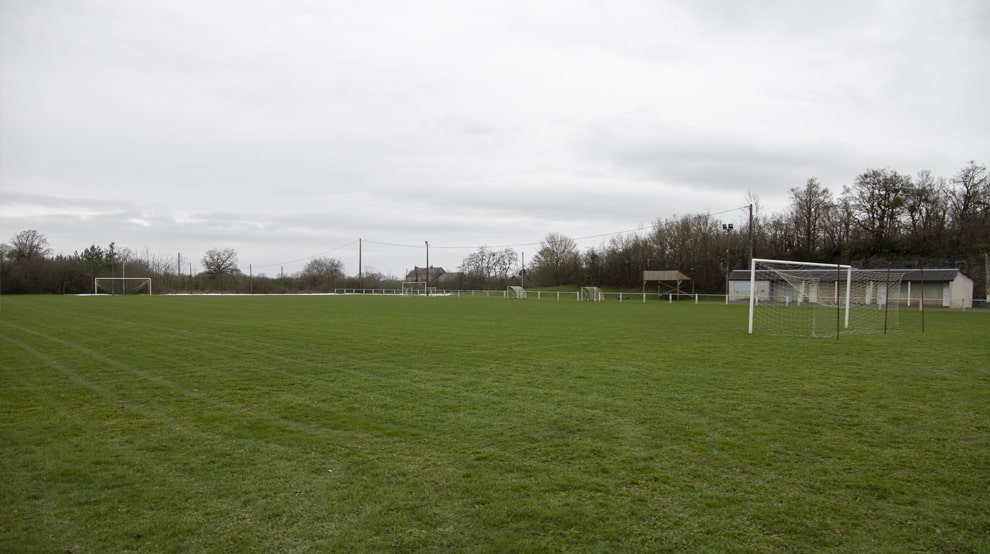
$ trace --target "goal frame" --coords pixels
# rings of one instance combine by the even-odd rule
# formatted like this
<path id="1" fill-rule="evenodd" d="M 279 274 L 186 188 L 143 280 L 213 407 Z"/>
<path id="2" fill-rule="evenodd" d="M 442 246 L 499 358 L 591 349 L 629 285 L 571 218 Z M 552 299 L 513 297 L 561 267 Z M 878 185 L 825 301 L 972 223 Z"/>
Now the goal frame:
<path id="1" fill-rule="evenodd" d="M 506 298 L 517 299 L 527 299 L 527 292 L 524 287 L 518 286 L 508 286 L 506 290 Z"/>
<path id="2" fill-rule="evenodd" d="M 599 287 L 591 286 L 586 286 L 581 288 L 579 295 L 579 300 L 595 302 L 602 302 L 605 298 L 604 292 Z"/>
<path id="3" fill-rule="evenodd" d="M 834 269 L 839 273 L 845 270 L 846 282 L 844 303 L 845 309 L 845 319 L 844 324 L 845 328 L 849 327 L 850 308 L 851 302 L 852 266 L 844 264 L 831 264 L 760 258 L 752 258 L 750 265 L 750 290 L 748 322 L 748 333 L 752 335 L 754 331 L 754 317 L 757 300 L 758 291 L 756 287 L 756 272 L 758 263 L 771 264 L 775 263 L 822 269 Z M 840 305 L 836 297 L 836 309 L 838 310 Z M 837 314 L 837 326 L 839 320 Z"/>
<path id="4" fill-rule="evenodd" d="M 125 285 L 129 281 L 147 281 L 147 295 L 153 295 L 152 280 L 150 277 L 94 277 L 94 295 L 100 295 L 99 282 L 102 281 L 122 281 Z M 125 286 L 121 294 L 126 295 L 126 288 Z M 115 293 L 105 293 L 103 294 L 115 295 Z"/>
<path id="5" fill-rule="evenodd" d="M 406 281 L 401 283 L 401 294 L 404 296 L 425 296 L 429 294 L 429 289 L 428 284 L 424 281 Z"/>

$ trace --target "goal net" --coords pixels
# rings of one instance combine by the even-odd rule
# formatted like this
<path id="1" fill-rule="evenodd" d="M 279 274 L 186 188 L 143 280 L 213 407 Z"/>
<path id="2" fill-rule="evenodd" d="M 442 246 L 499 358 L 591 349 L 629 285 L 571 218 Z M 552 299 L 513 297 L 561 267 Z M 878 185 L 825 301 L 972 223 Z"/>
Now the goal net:
<path id="1" fill-rule="evenodd" d="M 152 294 L 152 289 L 151 278 L 133 277 L 98 277 L 94 279 L 94 294 Z"/>
<path id="2" fill-rule="evenodd" d="M 903 272 L 858 269 L 848 265 L 826 264 L 777 260 L 754 259 L 751 266 L 749 294 L 750 298 L 749 333 L 835 338 L 842 334 L 884 333 L 899 328 L 897 302 L 888 301 L 900 288 Z"/>
<path id="3" fill-rule="evenodd" d="M 427 286 L 426 282 L 420 281 L 415 282 L 403 282 L 401 286 L 401 291 L 403 295 L 426 295 L 427 291 Z"/>
<path id="4" fill-rule="evenodd" d="M 604 300 L 604 294 L 599 287 L 582 287 L 580 294 L 580 301 L 586 301 L 599 302 Z"/>
<path id="5" fill-rule="evenodd" d="M 506 298 L 510 298 L 523 299 L 527 298 L 527 294 L 525 289 L 520 286 L 508 286 L 506 292 Z"/>

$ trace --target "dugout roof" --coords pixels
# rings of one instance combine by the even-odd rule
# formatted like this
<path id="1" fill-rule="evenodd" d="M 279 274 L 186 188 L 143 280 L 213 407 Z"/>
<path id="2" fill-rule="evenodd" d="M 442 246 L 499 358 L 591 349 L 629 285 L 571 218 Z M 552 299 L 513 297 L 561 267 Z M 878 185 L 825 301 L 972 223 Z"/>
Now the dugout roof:
<path id="1" fill-rule="evenodd" d="M 643 281 L 690 281 L 691 278 L 676 270 L 647 270 L 643 272 Z"/>

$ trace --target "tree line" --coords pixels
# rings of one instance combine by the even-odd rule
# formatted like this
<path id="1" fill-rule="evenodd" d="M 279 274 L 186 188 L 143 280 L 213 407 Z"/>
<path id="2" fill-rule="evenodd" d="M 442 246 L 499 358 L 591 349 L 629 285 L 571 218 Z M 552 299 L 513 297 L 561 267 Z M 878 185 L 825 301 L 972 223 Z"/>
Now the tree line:
<path id="1" fill-rule="evenodd" d="M 849 263 L 861 267 L 959 267 L 977 283 L 976 296 L 986 296 L 987 254 L 990 250 L 990 180 L 986 166 L 971 162 L 950 177 L 938 177 L 925 170 L 913 176 L 888 168 L 866 170 L 836 193 L 813 177 L 789 191 L 789 206 L 782 213 L 762 214 L 757 196 L 747 197 L 753 216 L 731 226 L 712 214 L 693 214 L 656 220 L 647 232 L 612 236 L 599 246 L 580 250 L 574 239 L 552 231 L 540 242 L 536 254 L 522 267 L 520 254 L 511 248 L 495 249 L 484 246 L 464 258 L 456 274 L 442 286 L 449 288 L 478 289 L 520 285 L 534 287 L 588 285 L 630 290 L 641 286 L 644 269 L 677 269 L 691 277 L 697 292 L 724 292 L 728 271 L 746 267 L 751 253 L 757 257 L 833 263 Z M 210 248 L 199 261 L 204 269 L 193 275 L 191 260 L 134 251 L 111 244 L 105 248 L 94 245 L 74 254 L 52 256 L 46 238 L 35 229 L 21 232 L 0 247 L 0 293 L 92 293 L 94 276 L 152 276 L 157 292 L 206 292 L 219 291 L 264 293 L 302 291 L 325 292 L 339 288 L 397 288 L 402 278 L 376 273 L 345 276 L 343 262 L 336 258 L 314 258 L 298 273 L 273 277 L 245 275 L 237 263 L 237 252 L 229 248 Z"/>
<path id="2" fill-rule="evenodd" d="M 647 233 L 616 235 L 599 246 L 580 250 L 572 238 L 551 232 L 540 242 L 538 252 L 519 275 L 494 274 L 476 259 L 508 259 L 515 266 L 515 252 L 481 250 L 461 267 L 473 284 L 524 284 L 535 287 L 581 285 L 631 289 L 641 287 L 643 270 L 677 269 L 691 277 L 698 292 L 724 292 L 728 271 L 747 267 L 751 253 L 757 257 L 855 265 L 859 267 L 959 267 L 976 282 L 976 295 L 986 297 L 987 254 L 990 250 L 990 180 L 986 166 L 971 162 L 949 178 L 937 177 L 924 170 L 913 177 L 889 168 L 867 169 L 836 194 L 812 176 L 801 186 L 789 189 L 789 207 L 781 213 L 762 215 L 757 197 L 747 197 L 754 216 L 733 225 L 709 214 L 692 214 L 655 221 Z"/>
<path id="3" fill-rule="evenodd" d="M 244 293 L 332 292 L 337 287 L 355 287 L 357 279 L 344 276 L 342 260 L 332 258 L 315 258 L 310 260 L 301 272 L 289 275 L 268 276 L 244 274 L 238 265 L 237 252 L 231 248 L 211 248 L 204 253 L 197 266 L 204 269 L 193 272 L 193 262 L 179 255 L 173 257 L 147 252 L 140 254 L 128 248 L 119 248 L 112 242 L 106 248 L 94 244 L 70 255 L 58 254 L 53 257 L 46 236 L 35 230 L 25 230 L 15 235 L 8 243 L 0 244 L 0 292 L 7 294 L 85 294 L 97 292 L 95 282 L 97 277 L 152 277 L 153 292 L 170 293 L 198 293 L 221 292 Z M 373 272 L 363 280 L 375 287 L 393 286 L 392 279 Z M 126 292 L 126 288 L 121 286 L 118 290 Z"/>

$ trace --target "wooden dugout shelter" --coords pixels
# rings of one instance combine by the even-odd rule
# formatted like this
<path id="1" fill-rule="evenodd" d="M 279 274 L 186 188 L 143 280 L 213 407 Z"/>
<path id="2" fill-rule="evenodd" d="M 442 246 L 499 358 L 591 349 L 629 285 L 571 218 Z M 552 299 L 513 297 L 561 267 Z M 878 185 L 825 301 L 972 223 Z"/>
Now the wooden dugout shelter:
<path id="1" fill-rule="evenodd" d="M 657 292 L 659 296 L 665 293 L 681 295 L 686 292 L 681 290 L 682 284 L 686 282 L 691 282 L 691 294 L 695 293 L 693 279 L 677 270 L 645 270 L 643 273 L 643 293 L 645 298 L 647 282 L 657 282 Z"/>

